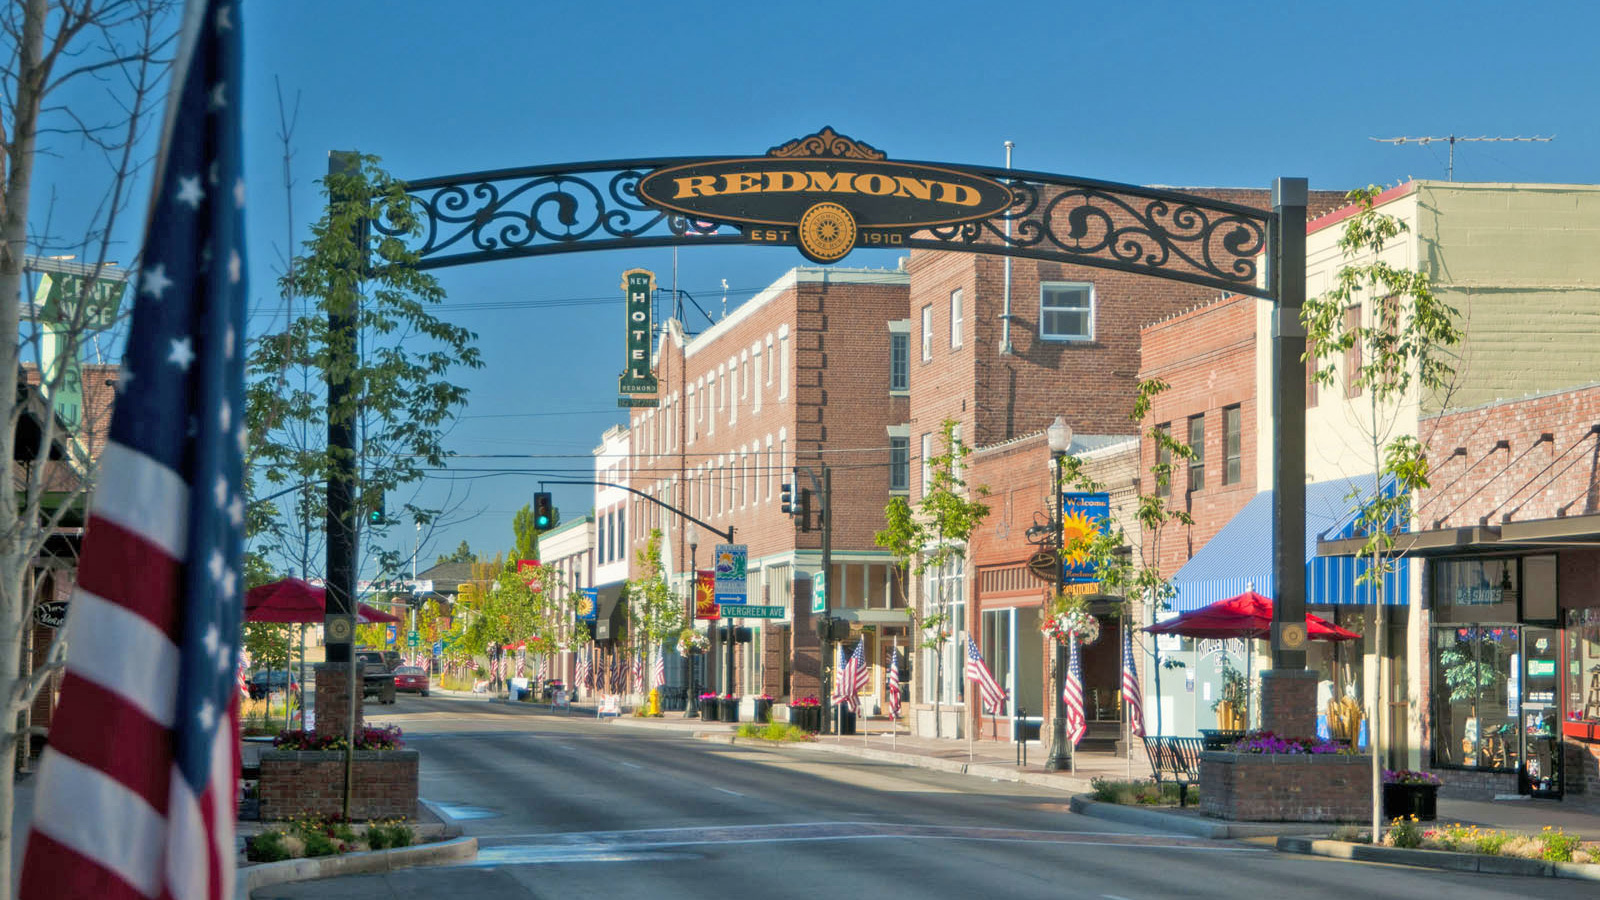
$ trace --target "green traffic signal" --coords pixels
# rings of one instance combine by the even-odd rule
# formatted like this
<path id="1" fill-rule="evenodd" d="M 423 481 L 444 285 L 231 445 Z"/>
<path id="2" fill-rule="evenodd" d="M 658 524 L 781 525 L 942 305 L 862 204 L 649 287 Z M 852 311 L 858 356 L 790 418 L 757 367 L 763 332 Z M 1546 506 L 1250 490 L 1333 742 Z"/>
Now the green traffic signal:
<path id="1" fill-rule="evenodd" d="M 556 525 L 557 517 L 553 504 L 551 494 L 547 492 L 537 492 L 534 496 L 533 512 L 534 516 L 534 527 L 541 531 L 548 530 Z"/>

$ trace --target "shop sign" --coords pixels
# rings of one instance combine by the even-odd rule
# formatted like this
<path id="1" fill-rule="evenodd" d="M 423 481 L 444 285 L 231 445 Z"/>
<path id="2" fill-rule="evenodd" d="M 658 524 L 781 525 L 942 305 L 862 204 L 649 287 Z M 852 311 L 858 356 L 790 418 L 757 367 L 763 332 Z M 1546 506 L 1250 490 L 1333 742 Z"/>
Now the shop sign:
<path id="1" fill-rule="evenodd" d="M 649 204 L 693 219 L 740 224 L 749 241 L 795 246 L 809 259 L 824 264 L 837 262 L 856 247 L 885 248 L 903 245 L 905 238 L 916 230 L 982 221 L 1013 207 L 1013 191 L 999 181 L 972 172 L 919 163 L 892 161 L 877 149 L 823 127 L 820 132 L 770 149 L 764 157 L 697 160 L 655 170 L 638 182 L 639 196 Z"/>
<path id="2" fill-rule="evenodd" d="M 1497 586 L 1463 586 L 1456 589 L 1455 604 L 1459 606 L 1486 605 L 1494 605 L 1500 603 L 1503 598 L 1503 590 Z"/>
<path id="3" fill-rule="evenodd" d="M 717 603 L 723 605 L 744 605 L 747 601 L 747 562 L 748 552 L 746 544 L 716 544 L 715 549 L 715 598 Z"/>
<path id="4" fill-rule="evenodd" d="M 53 273 L 41 276 L 37 296 L 43 295 L 41 321 L 48 324 L 70 327 L 76 324 L 89 331 L 105 331 L 116 324 L 120 303 L 126 288 L 125 278 L 90 278 L 79 275 Z"/>
<path id="5" fill-rule="evenodd" d="M 650 342 L 652 329 L 651 300 L 655 286 L 655 278 L 651 271 L 644 269 L 630 269 L 623 273 L 622 286 L 625 296 L 626 333 L 625 350 L 625 368 L 619 379 L 619 394 L 655 394 L 658 389 L 657 379 L 650 368 Z"/>
<path id="6" fill-rule="evenodd" d="M 1054 583 L 1057 579 L 1057 568 L 1060 564 L 1059 557 L 1054 550 L 1040 550 L 1032 555 L 1026 563 L 1028 570 L 1037 578 L 1045 582 Z"/>
<path id="7" fill-rule="evenodd" d="M 34 619 L 37 624 L 53 629 L 59 628 L 65 622 L 69 607 L 69 602 L 65 600 L 55 600 L 41 603 L 36 606 L 34 612 Z"/>

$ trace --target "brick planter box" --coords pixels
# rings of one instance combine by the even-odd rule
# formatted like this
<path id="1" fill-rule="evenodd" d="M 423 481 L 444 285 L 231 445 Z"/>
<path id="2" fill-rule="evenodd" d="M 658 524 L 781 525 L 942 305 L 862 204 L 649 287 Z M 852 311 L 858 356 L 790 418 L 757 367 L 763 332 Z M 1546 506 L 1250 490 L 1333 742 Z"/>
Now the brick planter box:
<path id="1" fill-rule="evenodd" d="M 1206 815 L 1227 820 L 1303 822 L 1366 822 L 1371 818 L 1371 761 L 1369 757 L 1326 754 L 1239 754 L 1227 752 L 1206 752 L 1201 754 L 1201 811 Z"/>
<path id="2" fill-rule="evenodd" d="M 342 812 L 344 787 L 344 755 L 342 751 L 272 751 L 261 753 L 259 789 L 261 820 L 282 820 L 298 814 L 334 815 Z M 354 790 L 351 806 L 351 818 L 358 820 L 404 817 L 410 820 L 417 819 L 419 755 L 417 750 L 390 750 L 386 751 L 359 751 L 354 754 Z"/>

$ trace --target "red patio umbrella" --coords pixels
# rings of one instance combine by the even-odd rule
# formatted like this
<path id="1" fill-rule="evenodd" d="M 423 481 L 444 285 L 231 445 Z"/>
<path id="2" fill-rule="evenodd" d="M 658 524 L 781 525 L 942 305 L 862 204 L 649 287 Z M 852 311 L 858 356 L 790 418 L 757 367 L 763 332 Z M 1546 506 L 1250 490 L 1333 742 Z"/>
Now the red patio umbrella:
<path id="1" fill-rule="evenodd" d="M 1270 633 L 1274 607 L 1273 600 L 1251 590 L 1235 597 L 1215 602 L 1207 606 L 1181 614 L 1176 618 L 1149 626 L 1145 630 L 1150 633 L 1175 635 L 1200 638 L 1266 638 Z M 1314 640 L 1348 641 L 1361 636 L 1312 614 L 1306 613 L 1307 637 Z"/>
<path id="2" fill-rule="evenodd" d="M 321 623 L 325 616 L 325 588 L 298 578 L 286 578 L 252 588 L 246 595 L 246 620 L 255 622 L 300 623 Z M 358 622 L 362 624 L 381 623 L 400 623 L 402 619 L 363 603 L 358 605 Z"/>

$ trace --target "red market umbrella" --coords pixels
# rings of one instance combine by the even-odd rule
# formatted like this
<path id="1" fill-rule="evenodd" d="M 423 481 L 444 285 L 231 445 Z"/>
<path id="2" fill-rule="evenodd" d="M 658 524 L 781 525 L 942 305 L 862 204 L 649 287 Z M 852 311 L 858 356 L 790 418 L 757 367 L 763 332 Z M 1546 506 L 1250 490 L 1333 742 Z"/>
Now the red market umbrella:
<path id="1" fill-rule="evenodd" d="M 297 578 L 288 578 L 258 586 L 246 592 L 246 621 L 308 624 L 323 622 L 325 615 L 325 599 L 324 588 Z M 362 624 L 381 623 L 400 623 L 402 619 L 365 604 L 358 604 L 358 622 Z"/>
<path id="2" fill-rule="evenodd" d="M 1150 633 L 1175 635 L 1199 638 L 1266 638 L 1270 633 L 1274 605 L 1272 599 L 1248 590 L 1243 594 L 1184 613 L 1173 619 L 1149 626 L 1145 630 Z M 1307 612 L 1307 637 L 1314 640 L 1344 641 L 1358 639 L 1359 635 Z"/>

